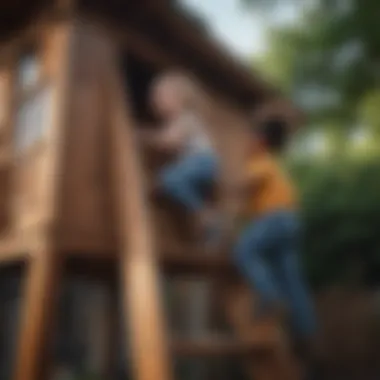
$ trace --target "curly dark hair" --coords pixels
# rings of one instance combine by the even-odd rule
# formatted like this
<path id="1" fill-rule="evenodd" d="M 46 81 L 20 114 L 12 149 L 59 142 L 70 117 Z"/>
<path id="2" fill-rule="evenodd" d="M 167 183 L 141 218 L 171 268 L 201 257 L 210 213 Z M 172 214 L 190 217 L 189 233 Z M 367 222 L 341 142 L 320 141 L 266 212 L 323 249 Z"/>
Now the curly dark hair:
<path id="1" fill-rule="evenodd" d="M 276 153 L 282 152 L 287 145 L 289 137 L 289 132 L 290 128 L 288 122 L 281 118 L 277 117 L 273 117 L 265 120 L 260 123 L 254 130 L 258 135 L 264 141 L 268 148 L 270 150 Z"/>

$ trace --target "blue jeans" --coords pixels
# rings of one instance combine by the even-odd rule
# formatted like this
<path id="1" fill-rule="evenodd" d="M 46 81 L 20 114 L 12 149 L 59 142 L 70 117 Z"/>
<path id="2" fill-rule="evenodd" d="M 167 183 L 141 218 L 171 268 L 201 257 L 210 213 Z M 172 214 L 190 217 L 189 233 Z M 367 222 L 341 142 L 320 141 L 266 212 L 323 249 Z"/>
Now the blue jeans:
<path id="1" fill-rule="evenodd" d="M 302 277 L 298 256 L 299 220 L 295 213 L 288 211 L 275 211 L 250 222 L 240 234 L 235 250 L 235 256 L 238 267 L 249 283 L 259 294 L 264 305 L 285 302 L 291 313 L 293 327 L 296 333 L 304 338 L 310 336 L 315 332 L 316 324 L 312 300 L 305 282 Z"/>
<path id="2" fill-rule="evenodd" d="M 160 183 L 165 193 L 180 203 L 191 211 L 198 211 L 202 209 L 204 205 L 204 198 L 202 194 L 202 188 L 209 186 L 216 180 L 218 165 L 217 159 L 215 155 L 211 153 L 200 153 L 181 157 L 176 161 L 163 169 L 160 175 Z"/>

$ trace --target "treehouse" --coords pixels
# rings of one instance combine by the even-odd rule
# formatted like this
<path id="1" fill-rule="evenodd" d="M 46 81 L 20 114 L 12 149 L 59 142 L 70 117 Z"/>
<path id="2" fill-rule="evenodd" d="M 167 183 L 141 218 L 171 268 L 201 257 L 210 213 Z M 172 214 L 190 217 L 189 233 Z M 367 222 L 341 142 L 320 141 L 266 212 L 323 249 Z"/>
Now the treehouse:
<path id="1" fill-rule="evenodd" d="M 204 113 L 223 162 L 223 174 L 212 195 L 219 207 L 228 209 L 234 202 L 223 191 L 225 184 L 236 179 L 242 166 L 242 154 L 248 131 L 248 122 L 252 109 L 264 106 L 274 113 L 280 110 L 289 116 L 295 114 L 292 106 L 279 98 L 279 94 L 236 62 L 210 39 L 200 25 L 171 2 L 162 0 L 118 1 L 114 0 L 2 1 L 0 6 L 1 30 L 0 73 L 0 263 L 3 270 L 19 266 L 23 268 L 19 310 L 12 376 L 14 380 L 40 380 L 51 377 L 50 348 L 63 280 L 72 273 L 86 273 L 111 285 L 111 299 L 106 308 L 109 348 L 119 334 L 111 333 L 118 312 L 112 294 L 119 293 L 123 311 L 122 315 L 133 378 L 140 380 L 174 380 L 174 357 L 239 357 L 248 374 L 258 379 L 298 379 L 297 366 L 274 325 L 254 326 L 247 320 L 251 294 L 235 277 L 228 252 L 213 256 L 191 250 L 191 224 L 183 211 L 150 194 L 149 184 L 162 160 L 141 149 L 134 135 L 139 127 L 154 120 L 148 104 L 148 90 L 152 78 L 171 67 L 179 67 L 191 71 L 205 88 Z M 201 286 L 180 285 L 179 305 L 190 304 L 197 310 L 181 312 L 194 321 L 192 333 L 172 331 L 180 312 L 170 316 L 160 290 L 160 280 L 166 276 L 177 280 L 183 277 L 202 279 Z M 103 375 L 110 379 L 111 350 L 104 350 L 100 360 L 105 361 Z M 196 366 L 196 378 L 209 377 L 202 366 Z M 195 304 L 190 294 L 197 294 Z"/>

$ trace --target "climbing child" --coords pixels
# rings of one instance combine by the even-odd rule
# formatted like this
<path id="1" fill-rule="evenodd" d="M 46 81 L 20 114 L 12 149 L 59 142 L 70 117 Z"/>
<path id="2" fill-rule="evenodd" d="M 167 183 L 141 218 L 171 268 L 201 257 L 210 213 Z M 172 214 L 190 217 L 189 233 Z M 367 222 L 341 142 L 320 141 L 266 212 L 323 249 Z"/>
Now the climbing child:
<path id="1" fill-rule="evenodd" d="M 253 128 L 244 176 L 238 187 L 240 192 L 245 199 L 245 207 L 244 226 L 239 235 L 235 248 L 235 255 L 237 266 L 260 297 L 257 317 L 265 315 L 283 316 L 284 309 L 290 314 L 294 330 L 300 341 L 306 342 L 314 335 L 315 326 L 314 313 L 311 299 L 302 275 L 298 255 L 298 242 L 300 234 L 300 220 L 298 214 L 296 193 L 292 182 L 279 163 L 278 156 L 284 149 L 288 142 L 289 126 L 283 120 L 275 118 L 265 118 L 257 127 Z"/>
<path id="2" fill-rule="evenodd" d="M 155 147 L 164 151 L 170 151 L 175 153 L 175 159 L 159 172 L 159 187 L 170 197 L 180 203 L 195 214 L 201 233 L 206 240 L 211 236 L 215 218 L 214 213 L 206 204 L 202 189 L 211 185 L 216 179 L 218 171 L 218 159 L 203 119 L 200 105 L 202 96 L 200 90 L 188 75 L 177 72 L 169 72 L 159 77 L 153 84 L 151 91 L 151 100 L 154 109 L 163 122 L 163 129 L 157 134 L 149 136 L 149 140 Z"/>

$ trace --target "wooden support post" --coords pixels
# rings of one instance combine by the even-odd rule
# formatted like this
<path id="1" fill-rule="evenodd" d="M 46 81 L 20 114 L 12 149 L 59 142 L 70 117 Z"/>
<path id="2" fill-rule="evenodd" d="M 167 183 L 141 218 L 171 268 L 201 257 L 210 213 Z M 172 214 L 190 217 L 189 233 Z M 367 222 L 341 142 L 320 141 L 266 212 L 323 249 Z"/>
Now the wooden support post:
<path id="1" fill-rule="evenodd" d="M 23 305 L 21 313 L 22 318 L 20 328 L 18 346 L 16 354 L 15 380 L 44 380 L 48 375 L 50 363 L 46 358 L 49 351 L 48 343 L 53 325 L 55 305 L 58 300 L 58 294 L 61 269 L 61 260 L 58 240 L 60 215 L 64 150 L 64 133 L 67 119 L 69 94 L 71 87 L 70 75 L 71 61 L 72 21 L 67 19 L 59 22 L 51 27 L 52 44 L 54 51 L 53 55 L 52 72 L 54 87 L 52 118 L 51 125 L 47 135 L 48 142 L 44 164 L 45 173 L 45 180 L 43 184 L 43 194 L 45 202 L 41 216 L 41 221 L 39 226 L 40 240 L 28 261 L 28 270 L 25 285 Z M 67 1 L 64 5 L 69 10 L 71 2 Z"/>
<path id="2" fill-rule="evenodd" d="M 90 287 L 90 293 L 87 297 L 87 303 L 86 308 L 88 313 L 87 318 L 87 360 L 86 368 L 88 372 L 97 376 L 103 379 L 112 379 L 115 373 L 117 352 L 116 351 L 117 340 L 118 320 L 117 300 L 115 294 L 110 292 L 114 290 L 114 286 L 111 287 L 109 283 L 99 282 Z"/>
<path id="3" fill-rule="evenodd" d="M 118 349 L 120 342 L 118 335 L 119 331 L 119 313 L 117 291 L 117 287 L 112 280 L 107 283 L 107 299 L 106 322 L 106 334 L 104 366 L 104 372 L 103 379 L 111 379 L 115 377 L 117 366 L 118 353 Z"/>
<path id="4" fill-rule="evenodd" d="M 48 353 L 49 355 L 49 343 L 53 326 L 54 312 L 58 298 L 61 267 L 56 252 L 45 251 L 40 253 L 31 259 L 28 265 L 23 303 L 21 310 L 21 326 L 19 338 L 14 380 L 43 380 L 48 378 L 49 366 Z"/>
<path id="5" fill-rule="evenodd" d="M 127 104 L 121 85 L 122 81 L 117 68 L 115 54 L 108 53 L 104 56 L 110 57 L 108 73 L 106 80 L 107 88 L 107 102 L 110 106 L 109 111 L 110 116 L 111 150 L 114 160 L 112 164 L 116 203 L 115 208 L 118 218 L 118 232 L 120 248 L 123 302 L 127 318 L 128 341 L 131 347 L 134 371 L 137 380 L 170 380 L 172 376 L 165 327 L 158 273 L 159 269 L 155 257 L 153 237 L 149 219 L 148 202 L 144 194 L 146 189 L 143 180 L 143 174 L 137 146 L 132 127 L 132 121 L 127 112 Z"/>

